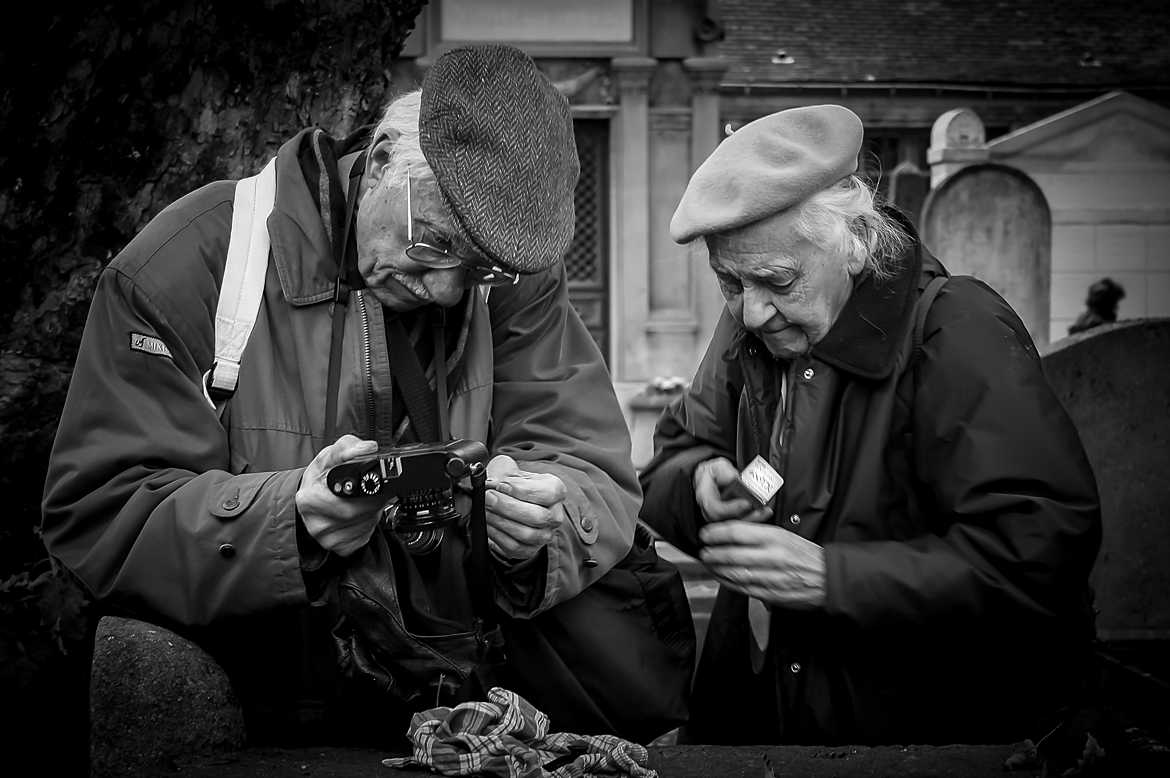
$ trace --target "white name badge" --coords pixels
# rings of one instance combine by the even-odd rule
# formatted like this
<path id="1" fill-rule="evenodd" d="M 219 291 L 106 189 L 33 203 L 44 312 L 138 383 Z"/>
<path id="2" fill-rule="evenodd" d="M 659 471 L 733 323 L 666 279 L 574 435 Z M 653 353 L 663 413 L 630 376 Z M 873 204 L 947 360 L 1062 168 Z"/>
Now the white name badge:
<path id="1" fill-rule="evenodd" d="M 758 499 L 760 503 L 766 505 L 780 489 L 785 481 L 782 477 L 769 463 L 760 456 L 756 456 L 741 472 L 740 479 L 752 494 Z"/>

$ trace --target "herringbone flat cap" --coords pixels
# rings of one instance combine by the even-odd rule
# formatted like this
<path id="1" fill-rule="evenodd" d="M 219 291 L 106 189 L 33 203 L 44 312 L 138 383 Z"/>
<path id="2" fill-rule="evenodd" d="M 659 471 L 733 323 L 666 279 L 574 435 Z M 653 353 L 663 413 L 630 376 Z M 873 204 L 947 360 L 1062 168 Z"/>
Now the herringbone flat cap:
<path id="1" fill-rule="evenodd" d="M 790 208 L 855 172 L 863 135 L 862 122 L 852 111 L 840 105 L 817 105 L 790 109 L 767 115 L 744 126 L 723 141 L 699 167 L 691 178 L 671 221 L 670 234 L 677 243 L 685 243 L 697 237 L 741 227 Z"/>
<path id="2" fill-rule="evenodd" d="M 447 51 L 434 62 L 423 80 L 419 123 L 421 149 L 430 166 L 453 217 L 468 239 L 489 259 L 517 272 L 530 273 L 544 270 L 563 258 L 574 232 L 574 192 L 579 170 L 569 104 L 526 54 L 511 46 L 487 44 L 461 47 Z"/>

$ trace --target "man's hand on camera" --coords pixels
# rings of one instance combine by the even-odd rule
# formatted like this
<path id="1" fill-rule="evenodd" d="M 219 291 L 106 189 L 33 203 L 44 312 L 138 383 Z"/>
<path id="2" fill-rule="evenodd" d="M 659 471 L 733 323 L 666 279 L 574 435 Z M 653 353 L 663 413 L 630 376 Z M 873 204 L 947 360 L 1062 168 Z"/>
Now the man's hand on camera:
<path id="1" fill-rule="evenodd" d="M 333 467 L 362 456 L 377 453 L 377 442 L 360 439 L 348 433 L 321 450 L 305 469 L 295 498 L 296 506 L 305 530 L 324 549 L 343 557 L 351 555 L 367 543 L 378 525 L 384 497 L 365 499 L 342 499 L 330 492 L 326 482 L 326 473 Z"/>
<path id="2" fill-rule="evenodd" d="M 487 472 L 489 487 L 485 499 L 489 547 L 498 558 L 511 561 L 521 561 L 529 559 L 550 542 L 563 520 L 564 510 L 558 507 L 566 497 L 566 489 L 562 480 L 555 475 L 523 471 L 511 457 L 499 454 L 488 463 Z"/>
<path id="3" fill-rule="evenodd" d="M 739 477 L 739 472 L 731 461 L 720 456 L 700 463 L 695 469 L 694 478 L 694 486 L 696 501 L 706 522 L 716 522 L 736 519 L 748 521 L 761 522 L 768 519 L 772 512 L 768 507 L 758 507 L 746 498 L 738 497 L 727 499 L 723 496 L 723 490 Z"/>

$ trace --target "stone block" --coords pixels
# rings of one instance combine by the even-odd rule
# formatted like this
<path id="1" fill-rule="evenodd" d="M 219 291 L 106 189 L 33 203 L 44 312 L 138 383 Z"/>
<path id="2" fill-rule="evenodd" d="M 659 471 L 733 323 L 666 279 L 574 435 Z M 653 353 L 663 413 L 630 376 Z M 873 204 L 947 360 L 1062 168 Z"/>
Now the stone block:
<path id="1" fill-rule="evenodd" d="M 896 166 L 890 174 L 889 200 L 904 213 L 908 215 L 914 225 L 918 226 L 922 208 L 930 188 L 930 175 L 911 162 L 905 161 Z"/>
<path id="2" fill-rule="evenodd" d="M 1170 638 L 1170 505 L 1170 482 L 1165 467 L 1170 458 L 1170 318 L 1125 321 L 1103 326 L 1054 343 L 1042 359 L 1046 376 L 1077 427 L 1097 481 L 1102 507 L 1103 541 L 1091 578 L 1096 595 L 1099 635 L 1106 640 Z"/>
<path id="3" fill-rule="evenodd" d="M 1082 272 L 1091 273 L 1095 271 L 1095 227 L 1090 224 L 1054 224 L 1052 232 L 1052 272 Z"/>
<path id="4" fill-rule="evenodd" d="M 656 391 L 652 388 L 646 388 L 629 400 L 631 441 L 632 446 L 631 459 L 636 469 L 641 469 L 651 460 L 653 453 L 653 433 L 665 407 L 678 396 L 681 391 L 683 379 L 675 377 L 667 380 L 676 382 L 677 386 L 672 387 L 670 391 Z"/>
<path id="5" fill-rule="evenodd" d="M 1087 291 L 1090 285 L 1101 278 L 1093 272 L 1053 272 L 1051 283 L 1051 317 L 1073 320 L 1086 308 Z M 1066 328 L 1057 339 L 1067 334 Z"/>
<path id="6" fill-rule="evenodd" d="M 1147 226 L 1138 224 L 1101 224 L 1096 231 L 1097 242 L 1096 251 L 1097 265 L 1099 269 L 1112 272 L 1127 271 L 1140 271 L 1145 269 L 1146 261 L 1146 238 Z"/>
<path id="7" fill-rule="evenodd" d="M 1146 267 L 1151 271 L 1165 272 L 1170 270 L 1170 224 L 1164 225 L 1151 225 L 1147 228 L 1146 255 Z"/>
<path id="8" fill-rule="evenodd" d="M 97 627 L 90 679 L 90 756 L 92 777 L 151 774 L 173 767 L 176 761 L 202 754 L 228 753 L 242 749 L 246 738 L 242 711 L 226 674 L 207 653 L 193 643 L 168 630 L 141 621 L 107 616 L 101 619 Z"/>
<path id="9" fill-rule="evenodd" d="M 1170 272 L 1160 272 L 1156 273 L 1149 273 L 1147 277 L 1147 314 L 1151 316 L 1163 317 L 1170 316 Z M 1121 301 L 1123 306 L 1125 301 Z"/>

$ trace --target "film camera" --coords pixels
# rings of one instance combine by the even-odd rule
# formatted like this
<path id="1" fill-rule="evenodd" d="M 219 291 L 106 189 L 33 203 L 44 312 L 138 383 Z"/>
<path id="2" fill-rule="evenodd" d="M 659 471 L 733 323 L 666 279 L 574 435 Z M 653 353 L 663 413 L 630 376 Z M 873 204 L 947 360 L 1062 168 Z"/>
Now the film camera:
<path id="1" fill-rule="evenodd" d="M 396 447 L 333 467 L 326 474 L 327 487 L 340 498 L 386 497 L 385 520 L 413 554 L 424 554 L 435 550 L 442 541 L 445 527 L 459 519 L 461 515 L 455 505 L 455 489 L 461 478 L 470 477 L 482 500 L 488 453 L 482 442 L 461 439 L 442 443 L 425 443 Z"/>

